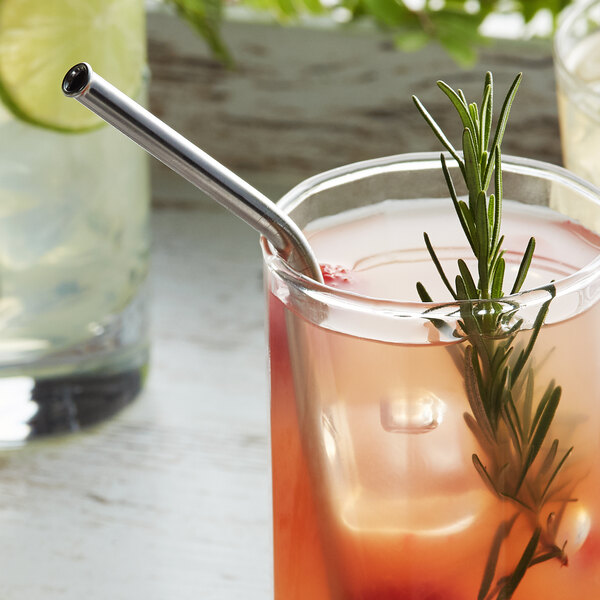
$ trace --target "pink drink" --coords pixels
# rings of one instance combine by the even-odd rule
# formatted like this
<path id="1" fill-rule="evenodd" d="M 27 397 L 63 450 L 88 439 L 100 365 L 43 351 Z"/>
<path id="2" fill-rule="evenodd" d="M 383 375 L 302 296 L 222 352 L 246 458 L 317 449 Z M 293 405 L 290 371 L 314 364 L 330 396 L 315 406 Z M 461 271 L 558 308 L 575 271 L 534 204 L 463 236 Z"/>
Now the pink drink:
<path id="1" fill-rule="evenodd" d="M 564 391 L 542 452 L 557 438 L 559 454 L 574 446 L 537 516 L 529 516 L 513 503 L 490 492 L 473 466 L 472 454 L 482 451 L 462 416 L 470 411 L 465 391 L 465 375 L 452 350 L 465 342 L 453 339 L 426 319 L 397 318 L 402 331 L 401 341 L 392 320 L 387 325 L 357 312 L 347 314 L 331 305 L 318 317 L 307 319 L 288 288 L 270 277 L 270 335 L 276 600 L 476 600 L 493 539 L 500 524 L 519 514 L 500 549 L 494 581 L 514 570 L 537 522 L 544 527 L 542 536 L 564 548 L 566 560 L 552 559 L 529 567 L 512 598 L 516 600 L 594 600 L 600 597 L 600 374 L 600 307 L 595 301 L 596 291 L 555 297 L 536 343 L 532 361 L 537 399 L 552 378 Z M 320 262 L 346 267 L 348 273 L 335 274 L 327 283 L 336 288 L 379 299 L 417 302 L 416 281 L 422 281 L 436 301 L 450 301 L 423 243 L 423 222 L 448 274 L 457 274 L 456 259 L 472 255 L 448 199 L 385 202 L 314 222 L 304 228 Z M 505 202 L 503 228 L 506 238 L 507 286 L 511 285 L 530 235 L 537 237 L 536 253 L 524 289 L 532 289 L 575 273 L 600 255 L 600 238 L 577 223 L 546 208 Z M 514 342 L 519 347 L 526 345 L 531 329 L 525 326 Z M 543 467 L 540 460 L 531 469 L 540 478 Z"/>

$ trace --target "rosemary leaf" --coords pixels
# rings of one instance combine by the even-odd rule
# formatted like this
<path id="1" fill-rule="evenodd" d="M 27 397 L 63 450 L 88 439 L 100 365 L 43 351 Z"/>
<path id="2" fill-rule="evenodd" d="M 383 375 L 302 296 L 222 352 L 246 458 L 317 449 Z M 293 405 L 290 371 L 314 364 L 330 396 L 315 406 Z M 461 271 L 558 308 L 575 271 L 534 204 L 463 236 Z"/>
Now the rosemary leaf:
<path id="1" fill-rule="evenodd" d="M 503 295 L 502 289 L 503 285 L 505 270 L 505 261 L 501 256 L 498 261 L 496 261 L 492 279 L 492 292 L 491 297 L 497 299 L 501 298 Z"/>
<path id="2" fill-rule="evenodd" d="M 531 439 L 535 430 L 536 430 L 540 419 L 553 393 L 556 386 L 553 379 L 548 385 L 539 403 L 535 413 L 531 427 L 528 434 L 528 439 Z"/>
<path id="3" fill-rule="evenodd" d="M 495 210 L 495 195 L 491 194 L 488 200 L 488 207 L 487 211 L 488 221 L 488 229 L 493 231 L 494 224 Z M 493 247 L 493 244 L 490 245 Z"/>
<path id="4" fill-rule="evenodd" d="M 417 290 L 417 292 L 422 302 L 430 303 L 434 301 L 432 299 L 431 297 L 421 282 L 417 282 L 416 286 Z"/>
<path id="5" fill-rule="evenodd" d="M 488 437 L 482 428 L 470 413 L 464 412 L 463 417 L 468 428 L 469 428 L 476 439 L 481 449 L 488 453 L 493 451 L 494 447 L 494 441 L 492 437 Z"/>
<path id="6" fill-rule="evenodd" d="M 478 241 L 476 228 L 475 221 L 471 212 L 468 206 L 465 202 L 461 200 L 458 204 L 465 221 L 470 233 L 469 238 L 469 242 L 475 256 L 478 256 L 479 252 L 479 245 Z"/>
<path id="7" fill-rule="evenodd" d="M 478 112 L 478 108 L 476 103 L 470 103 L 469 106 L 469 113 L 471 117 L 472 125 L 471 131 L 473 136 L 474 142 L 476 149 L 480 149 L 481 149 L 479 132 L 480 128 L 479 116 Z M 478 154 L 482 151 L 479 150 Z"/>
<path id="8" fill-rule="evenodd" d="M 448 85 L 443 81 L 439 80 L 437 83 L 438 87 L 443 91 L 453 104 L 461 119 L 464 128 L 475 128 L 475 123 L 472 119 L 469 109 L 465 101 Z"/>
<path id="9" fill-rule="evenodd" d="M 469 221 L 470 214 L 467 206 L 463 201 L 462 203 L 458 200 L 454 185 L 447 165 L 446 160 L 442 153 L 440 157 L 443 172 L 446 182 L 455 210 L 462 228 L 473 252 L 476 253 L 476 249 L 472 239 L 475 231 L 475 227 L 472 218 Z"/>
<path id="10" fill-rule="evenodd" d="M 469 299 L 469 295 L 467 291 L 465 283 L 463 279 L 460 275 L 457 275 L 455 279 L 456 295 L 458 300 L 464 301 Z"/>
<path id="11" fill-rule="evenodd" d="M 461 276 L 465 286 L 467 298 L 474 298 L 477 294 L 477 289 L 475 285 L 474 281 L 468 268 L 464 260 L 460 259 L 457 262 Z"/>
<path id="12" fill-rule="evenodd" d="M 528 375 L 522 410 L 522 423 L 523 431 L 527 436 L 528 440 L 531 425 L 532 413 L 534 386 L 534 378 L 533 373 L 531 370 Z"/>
<path id="13" fill-rule="evenodd" d="M 524 368 L 531 354 L 548 311 L 550 303 L 556 294 L 556 290 L 554 285 L 549 285 L 546 290 L 551 294 L 551 298 L 543 304 L 535 319 L 531 335 L 528 343 L 525 349 L 521 352 L 513 373 L 514 381 L 516 381 Z"/>
<path id="14" fill-rule="evenodd" d="M 522 78 L 522 74 L 520 72 L 516 77 L 511 86 L 503 104 L 491 148 L 492 155 L 495 155 L 496 151 L 500 148 L 506 127 L 510 111 Z M 490 159 L 483 181 L 484 183 L 484 188 L 487 188 L 490 182 L 493 163 Z"/>
<path id="15" fill-rule="evenodd" d="M 499 496 L 500 495 L 486 469 L 477 455 L 478 454 L 472 454 L 472 459 L 476 470 L 481 477 L 486 486 L 487 486 L 494 495 Z"/>
<path id="16" fill-rule="evenodd" d="M 464 128 L 462 140 L 463 146 L 465 174 L 465 179 L 469 192 L 469 206 L 472 212 L 476 210 L 476 203 L 479 196 L 479 192 L 482 190 L 480 173 L 477 167 L 477 160 L 473 136 L 470 129 Z"/>
<path id="17" fill-rule="evenodd" d="M 413 100 L 417 108 L 439 140 L 450 153 L 456 161 L 463 172 L 465 168 L 464 163 L 455 149 L 429 113 L 416 96 L 412 96 Z"/>
<path id="18" fill-rule="evenodd" d="M 434 264 L 442 280 L 454 299 L 458 299 L 457 293 L 455 292 L 446 276 L 442 266 L 437 256 L 427 233 L 424 233 L 424 238 L 427 249 Z"/>
<path id="19" fill-rule="evenodd" d="M 493 249 L 498 242 L 498 238 L 501 226 L 503 191 L 501 157 L 501 151 L 498 146 L 494 154 L 495 158 L 495 189 L 494 193 L 495 199 L 495 209 L 494 222 L 492 236 L 492 247 Z"/>
<path id="20" fill-rule="evenodd" d="M 477 362 L 476 352 L 471 348 L 467 348 L 466 353 L 466 357 L 465 381 L 468 399 L 471 410 L 476 421 L 486 438 L 491 439 L 496 439 L 490 423 L 488 414 L 481 398 L 477 373 L 472 365 Z"/>
<path id="21" fill-rule="evenodd" d="M 535 238 L 531 237 L 529 241 L 527 247 L 520 264 L 519 270 L 516 277 L 511 293 L 512 294 L 519 292 L 524 282 L 532 260 L 534 249 L 535 251 Z"/>
<path id="22" fill-rule="evenodd" d="M 509 535 L 513 525 L 517 518 L 519 513 L 517 513 L 510 519 L 502 522 L 498 527 L 494 536 L 484 571 L 478 595 L 476 600 L 484 600 L 492 585 L 502 544 Z"/>
<path id="23" fill-rule="evenodd" d="M 491 72 L 487 72 L 485 77 L 484 90 L 481 108 L 481 113 L 482 129 L 483 133 L 482 138 L 482 149 L 487 151 L 491 131 L 493 115 L 493 80 Z"/>
<path id="24" fill-rule="evenodd" d="M 547 452 L 543 462 L 539 470 L 538 477 L 545 474 L 551 467 L 556 457 L 559 443 L 558 439 L 554 439 L 550 447 Z"/>
<path id="25" fill-rule="evenodd" d="M 567 451 L 557 466 L 549 479 L 545 488 L 542 494 L 541 502 L 543 502 L 545 498 L 548 493 L 551 486 L 559 472 L 563 466 L 567 459 L 571 454 L 575 447 L 571 446 Z M 554 440 L 557 442 L 559 440 Z"/>
<path id="26" fill-rule="evenodd" d="M 502 588 L 498 596 L 498 600 L 510 600 L 523 577 L 533 558 L 538 544 L 541 533 L 541 527 L 537 526 L 524 551 L 515 569 Z"/>
<path id="27" fill-rule="evenodd" d="M 488 290 L 489 286 L 488 260 L 489 252 L 489 232 L 487 218 L 486 195 L 482 190 L 478 195 L 476 209 L 476 223 L 478 232 L 479 250 L 478 260 L 479 282 L 479 289 L 481 290 L 483 298 L 488 298 L 490 295 Z"/>
<path id="28" fill-rule="evenodd" d="M 524 461 L 520 477 L 516 489 L 515 494 L 517 494 L 529 470 L 541 448 L 543 442 L 547 434 L 559 404 L 562 391 L 560 387 L 556 387 L 553 391 L 541 415 L 538 423 L 529 444 L 528 452 Z"/>
<path id="29" fill-rule="evenodd" d="M 535 557 L 531 560 L 529 565 L 530 567 L 547 561 L 556 558 L 562 558 L 563 552 L 558 546 L 554 546 L 552 550 L 543 554 L 539 555 Z"/>

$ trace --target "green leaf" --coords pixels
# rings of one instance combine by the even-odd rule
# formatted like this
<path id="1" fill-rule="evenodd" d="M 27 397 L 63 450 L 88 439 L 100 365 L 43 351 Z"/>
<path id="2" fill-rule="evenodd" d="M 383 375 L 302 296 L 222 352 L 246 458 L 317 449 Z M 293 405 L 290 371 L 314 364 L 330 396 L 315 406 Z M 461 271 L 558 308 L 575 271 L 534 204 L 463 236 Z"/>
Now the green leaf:
<path id="1" fill-rule="evenodd" d="M 532 412 L 534 388 L 534 380 L 533 371 L 530 371 L 527 380 L 524 400 L 522 410 L 522 420 L 523 430 L 526 435 L 530 439 Z"/>
<path id="2" fill-rule="evenodd" d="M 513 82 L 508 92 L 503 104 L 491 148 L 491 155 L 495 157 L 495 153 L 501 146 L 511 108 L 522 78 L 522 74 L 520 72 Z M 488 167 L 484 179 L 484 190 L 488 187 L 491 179 L 492 167 L 495 163 L 491 159 L 488 163 Z"/>
<path id="3" fill-rule="evenodd" d="M 545 474 L 552 466 L 557 454 L 559 443 L 559 439 L 554 439 L 544 458 L 544 459 L 539 469 L 538 476 L 539 477 Z"/>
<path id="4" fill-rule="evenodd" d="M 457 64 L 463 67 L 472 67 L 475 63 L 477 59 L 477 52 L 473 44 L 464 39 L 459 38 L 445 32 L 437 34 L 439 35 L 438 40 L 444 49 Z"/>
<path id="5" fill-rule="evenodd" d="M 481 138 L 482 142 L 481 145 L 482 151 L 487 151 L 490 137 L 493 117 L 493 80 L 491 72 L 486 72 L 483 97 L 481 108 L 481 124 L 482 134 Z"/>
<path id="6" fill-rule="evenodd" d="M 522 450 L 519 438 L 518 430 L 517 425 L 514 420 L 514 415 L 512 415 L 510 409 L 505 403 L 501 408 L 501 414 L 504 421 L 507 426 L 507 430 L 510 436 L 513 446 L 517 451 L 520 456 L 522 454 Z"/>
<path id="7" fill-rule="evenodd" d="M 488 231 L 492 231 L 494 226 L 495 210 L 495 195 L 491 194 L 488 200 Z M 493 248 L 493 244 L 491 242 L 489 246 Z"/>
<path id="8" fill-rule="evenodd" d="M 461 276 L 457 275 L 455 279 L 455 284 L 457 300 L 462 301 L 469 299 L 469 295 L 467 291 L 465 283 Z"/>
<path id="9" fill-rule="evenodd" d="M 458 202 L 461 213 L 469 231 L 469 242 L 475 256 L 479 256 L 479 244 L 477 235 L 477 231 L 474 219 L 472 214 L 468 206 L 463 200 Z"/>
<path id="10" fill-rule="evenodd" d="M 572 445 L 564 455 L 560 461 L 549 479 L 545 488 L 542 494 L 542 501 L 545 499 L 548 493 L 553 482 L 569 456 L 570 456 L 574 449 Z M 554 440 L 557 442 L 559 440 Z"/>
<path id="11" fill-rule="evenodd" d="M 460 259 L 456 262 L 458 262 L 459 271 L 464 282 L 465 287 L 468 298 L 475 299 L 478 297 L 477 290 L 474 281 L 468 268 L 464 260 Z"/>
<path id="12" fill-rule="evenodd" d="M 535 554 L 541 533 L 541 527 L 537 526 L 521 557 L 515 569 L 504 584 L 498 596 L 498 600 L 509 600 L 513 595 L 516 589 L 521 581 Z"/>
<path id="13" fill-rule="evenodd" d="M 412 98 L 417 108 L 434 133 L 439 140 L 450 153 L 456 161 L 463 172 L 464 170 L 464 163 L 451 143 L 439 127 L 435 121 L 417 97 L 413 95 Z"/>
<path id="14" fill-rule="evenodd" d="M 425 47 L 430 42 L 431 38 L 426 32 L 419 30 L 406 30 L 394 37 L 394 42 L 397 49 L 406 52 L 415 52 Z"/>
<path id="15" fill-rule="evenodd" d="M 481 191 L 477 199 L 476 208 L 476 223 L 478 235 L 478 242 L 479 252 L 478 256 L 479 288 L 486 299 L 489 295 L 489 273 L 488 269 L 489 251 L 489 234 L 487 214 L 486 197 L 485 192 Z"/>
<path id="16" fill-rule="evenodd" d="M 466 424 L 476 439 L 480 447 L 487 453 L 494 452 L 495 448 L 493 438 L 487 437 L 483 430 L 479 426 L 477 422 L 473 416 L 469 413 L 464 413 L 463 416 Z"/>
<path id="17" fill-rule="evenodd" d="M 511 293 L 512 294 L 519 292 L 525 280 L 530 266 L 535 248 L 535 238 L 531 237 L 521 261 L 520 265 Z"/>
<path id="18" fill-rule="evenodd" d="M 478 150 L 480 147 L 480 126 L 478 108 L 476 103 L 470 103 L 468 109 L 469 107 L 469 113 L 471 117 L 472 125 L 472 132 L 477 154 L 481 154 Z"/>
<path id="19" fill-rule="evenodd" d="M 556 289 L 554 285 L 551 285 L 546 288 L 552 297 L 548 301 L 543 304 L 536 317 L 530 338 L 526 347 L 520 354 L 517 362 L 514 367 L 513 372 L 514 381 L 517 381 L 531 354 L 546 316 L 548 312 L 550 303 L 556 294 Z"/>
<path id="20" fill-rule="evenodd" d="M 468 108 L 462 98 L 447 84 L 440 79 L 437 83 L 438 87 L 442 90 L 452 103 L 460 116 L 464 128 L 468 128 L 475 129 L 475 124 L 472 119 Z"/>
<path id="21" fill-rule="evenodd" d="M 474 246 L 473 238 L 475 231 L 473 220 L 468 218 L 471 216 L 465 203 L 458 200 L 454 185 L 447 165 L 446 160 L 442 153 L 440 156 L 443 172 L 450 195 L 457 215 L 462 228 L 473 252 L 476 253 L 475 244 Z M 468 214 L 465 214 L 465 209 Z"/>
<path id="22" fill-rule="evenodd" d="M 472 460 L 476 470 L 490 491 L 496 496 L 500 495 L 498 491 L 495 487 L 495 485 L 492 479 L 489 475 L 486 468 L 481 462 L 477 454 L 472 454 Z"/>
<path id="23" fill-rule="evenodd" d="M 503 258 L 500 258 L 496 263 L 493 275 L 492 288 L 491 298 L 498 299 L 503 297 L 503 293 L 502 289 L 503 285 L 505 269 L 505 262 Z"/>
<path id="24" fill-rule="evenodd" d="M 503 185 L 502 178 L 501 153 L 499 146 L 494 153 L 495 161 L 495 194 L 494 192 L 495 200 L 495 208 L 494 221 L 492 233 L 492 241 L 491 245 L 493 249 L 498 242 L 500 231 L 502 216 Z"/>
<path id="25" fill-rule="evenodd" d="M 408 10 L 405 5 L 400 2 L 385 0 L 363 0 L 366 11 L 380 23 L 387 26 L 400 26 L 405 24 L 407 16 Z"/>
<path id="26" fill-rule="evenodd" d="M 433 301 L 431 297 L 421 282 L 417 282 L 416 286 L 417 290 L 417 292 L 422 302 L 429 303 L 433 302 Z"/>
<path id="27" fill-rule="evenodd" d="M 191 25 L 204 39 L 215 56 L 227 66 L 231 67 L 233 64 L 233 60 L 229 51 L 222 38 L 220 30 L 223 18 L 223 5 L 221 0 L 167 0 L 168 3 L 175 7 L 177 13 Z"/>
<path id="28" fill-rule="evenodd" d="M 435 33 L 436 37 L 453 59 L 459 64 L 465 66 L 472 66 L 477 58 L 476 46 L 484 44 L 485 40 L 479 33 L 478 28 L 481 21 L 481 15 L 468 13 L 450 6 L 437 11 L 427 10 L 426 14 L 430 26 Z"/>
<path id="29" fill-rule="evenodd" d="M 534 432 L 536 429 L 540 419 L 555 388 L 556 388 L 554 380 L 552 380 L 548 385 L 537 407 L 531 426 L 529 430 L 528 439 L 532 437 Z"/>
<path id="30" fill-rule="evenodd" d="M 492 428 L 486 408 L 482 400 L 480 392 L 480 375 L 478 372 L 477 353 L 473 348 L 469 347 L 465 353 L 465 381 L 468 401 L 474 417 L 482 432 L 487 439 L 494 440 L 495 436 Z"/>
<path id="31" fill-rule="evenodd" d="M 475 212 L 476 208 L 476 203 L 479 193 L 482 189 L 480 176 L 474 142 L 470 129 L 464 128 L 462 139 L 464 156 L 465 180 L 469 193 L 469 204 L 471 211 Z"/>
<path id="32" fill-rule="evenodd" d="M 454 299 L 458 299 L 457 293 L 453 289 L 449 281 L 437 256 L 427 233 L 424 233 L 424 238 L 427 249 L 434 264 L 442 280 Z"/>
<path id="33" fill-rule="evenodd" d="M 501 547 L 503 543 L 509 535 L 512 528 L 518 516 L 518 512 L 510 519 L 502 522 L 498 527 L 494 536 L 484 571 L 478 595 L 476 600 L 485 600 L 488 593 L 493 582 Z"/>
<path id="34" fill-rule="evenodd" d="M 542 412 L 530 442 L 529 447 L 522 469 L 518 484 L 516 488 L 515 495 L 517 494 L 526 476 L 529 469 L 533 463 L 541 448 L 543 442 L 547 434 L 559 404 L 561 395 L 561 387 L 556 387 L 553 391 L 547 403 Z"/>

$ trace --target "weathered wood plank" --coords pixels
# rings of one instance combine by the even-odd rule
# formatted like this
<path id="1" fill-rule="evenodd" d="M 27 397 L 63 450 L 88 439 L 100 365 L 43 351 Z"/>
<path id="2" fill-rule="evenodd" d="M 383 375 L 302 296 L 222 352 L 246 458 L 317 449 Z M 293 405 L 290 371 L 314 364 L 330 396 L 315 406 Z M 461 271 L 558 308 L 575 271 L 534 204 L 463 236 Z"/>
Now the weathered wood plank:
<path id="1" fill-rule="evenodd" d="M 482 51 L 480 63 L 472 70 L 459 69 L 436 45 L 411 55 L 397 52 L 381 34 L 355 31 L 337 32 L 299 28 L 285 28 L 256 24 L 229 23 L 224 33 L 237 61 L 236 70 L 227 70 L 211 59 L 202 42 L 185 24 L 159 14 L 150 20 L 150 62 L 153 75 L 151 105 L 157 114 L 232 169 L 275 197 L 303 178 L 346 163 L 390 154 L 439 149 L 411 102 L 411 94 L 418 94 L 446 130 L 457 132 L 456 122 L 443 95 L 434 86 L 435 79 L 443 79 L 479 99 L 485 69 L 495 72 L 498 99 L 520 69 L 526 74 L 505 142 L 505 152 L 560 163 L 560 157 L 551 52 L 549 43 L 499 42 Z M 164 167 L 157 167 L 155 181 L 159 201 L 198 197 L 192 188 L 174 180 Z"/>

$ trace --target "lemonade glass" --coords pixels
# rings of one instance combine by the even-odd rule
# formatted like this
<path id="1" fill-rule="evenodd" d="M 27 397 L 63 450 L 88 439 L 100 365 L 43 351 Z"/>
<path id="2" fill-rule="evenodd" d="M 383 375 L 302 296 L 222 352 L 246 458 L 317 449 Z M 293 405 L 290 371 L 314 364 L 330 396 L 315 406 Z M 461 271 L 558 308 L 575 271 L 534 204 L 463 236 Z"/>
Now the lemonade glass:
<path id="1" fill-rule="evenodd" d="M 569 169 L 596 185 L 600 185 L 600 172 L 598 156 L 600 152 L 600 2 L 596 0 L 589 0 L 582 2 L 576 2 L 563 13 L 555 36 L 554 51 L 558 99 L 559 117 L 564 164 Z"/>

